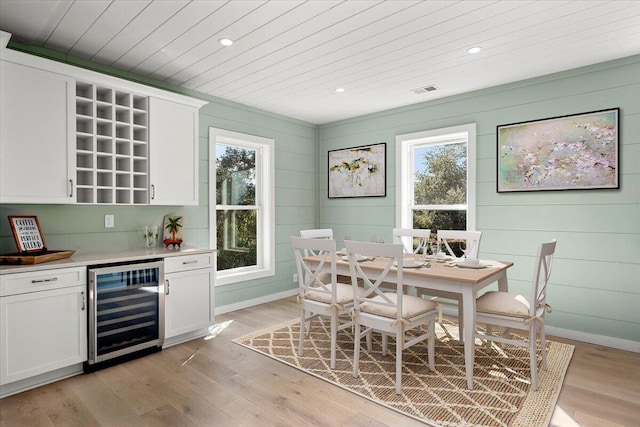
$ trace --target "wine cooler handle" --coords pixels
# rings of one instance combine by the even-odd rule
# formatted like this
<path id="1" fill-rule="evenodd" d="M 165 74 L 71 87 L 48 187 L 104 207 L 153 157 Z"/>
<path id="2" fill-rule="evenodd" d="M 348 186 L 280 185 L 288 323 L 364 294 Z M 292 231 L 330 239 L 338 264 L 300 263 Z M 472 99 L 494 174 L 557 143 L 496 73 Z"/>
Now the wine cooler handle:
<path id="1" fill-rule="evenodd" d="M 69 179 L 70 188 L 70 192 L 69 197 L 72 198 L 73 198 L 73 179 Z"/>
<path id="2" fill-rule="evenodd" d="M 154 200 L 155 198 L 155 185 L 151 185 L 151 200 Z"/>
<path id="3" fill-rule="evenodd" d="M 81 311 L 85 311 L 86 300 L 85 297 L 85 293 L 83 290 L 81 293 L 82 302 Z"/>
<path id="4" fill-rule="evenodd" d="M 165 295 L 169 295 L 170 293 L 170 284 L 168 278 L 166 281 L 165 279 L 166 285 L 166 290 Z"/>

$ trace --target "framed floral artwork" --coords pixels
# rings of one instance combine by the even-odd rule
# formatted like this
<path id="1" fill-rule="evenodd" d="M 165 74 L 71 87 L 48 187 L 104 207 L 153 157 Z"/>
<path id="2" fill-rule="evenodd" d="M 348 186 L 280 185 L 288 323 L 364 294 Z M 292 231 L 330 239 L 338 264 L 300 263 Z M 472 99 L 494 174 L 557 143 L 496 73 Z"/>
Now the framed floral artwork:
<path id="1" fill-rule="evenodd" d="M 365 197 L 386 197 L 386 142 L 377 144 L 328 151 L 328 198 Z"/>
<path id="2" fill-rule="evenodd" d="M 497 126 L 497 193 L 550 190 L 619 189 L 619 108 L 610 109 Z"/>

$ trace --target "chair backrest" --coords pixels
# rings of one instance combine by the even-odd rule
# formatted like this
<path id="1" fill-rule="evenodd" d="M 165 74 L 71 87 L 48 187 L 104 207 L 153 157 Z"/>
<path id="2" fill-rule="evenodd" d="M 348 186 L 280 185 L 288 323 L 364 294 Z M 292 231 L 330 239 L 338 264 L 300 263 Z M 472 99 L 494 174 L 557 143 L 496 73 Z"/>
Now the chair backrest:
<path id="1" fill-rule="evenodd" d="M 482 235 L 482 232 L 477 231 L 455 230 L 438 230 L 437 235 L 438 245 L 441 249 L 443 245 L 448 256 L 458 257 L 457 256 L 451 247 L 452 242 L 457 240 L 458 241 L 465 240 L 465 253 L 468 258 L 478 258 L 479 249 Z"/>
<path id="2" fill-rule="evenodd" d="M 333 229 L 307 229 L 305 230 L 300 230 L 300 237 L 305 238 L 314 238 L 333 239 Z"/>
<path id="3" fill-rule="evenodd" d="M 537 308 L 544 306 L 546 299 L 546 290 L 552 268 L 552 263 L 557 241 L 554 239 L 549 242 L 541 244 L 538 249 L 532 284 L 532 297 L 530 301 L 534 301 L 536 303 L 531 305 L 531 316 L 535 315 Z"/>
<path id="4" fill-rule="evenodd" d="M 333 229 L 307 229 L 305 230 L 300 230 L 300 237 L 308 239 L 333 239 Z M 316 255 L 316 252 L 311 250 L 305 250 L 305 256 L 309 256 Z"/>
<path id="5" fill-rule="evenodd" d="M 336 244 L 334 239 L 309 239 L 292 236 L 291 240 L 296 262 L 298 280 L 300 295 L 303 296 L 310 290 L 331 295 L 332 302 L 336 302 L 336 286 L 331 285 L 337 282 L 336 265 Z M 330 263 L 331 269 L 330 275 L 322 274 L 322 269 L 326 263 Z M 308 257 L 307 252 L 313 252 L 315 260 L 304 259 Z"/>
<path id="6" fill-rule="evenodd" d="M 431 233 L 430 229 L 415 229 L 393 228 L 393 240 L 395 244 L 402 244 L 404 249 L 405 253 L 424 253 L 429 246 L 429 240 Z"/>
<path id="7" fill-rule="evenodd" d="M 349 261 L 354 297 L 354 307 L 357 311 L 361 303 L 366 302 L 396 309 L 396 318 L 402 318 L 402 298 L 391 299 L 388 295 L 384 294 L 385 289 L 380 286 L 386 281 L 388 276 L 397 274 L 397 279 L 388 281 L 397 283 L 396 293 L 401 296 L 403 287 L 403 274 L 402 270 L 404 250 L 402 244 L 392 244 L 352 241 L 345 241 L 347 254 Z M 382 270 L 363 270 L 362 265 L 369 261 L 358 262 L 357 256 L 373 257 L 379 259 L 383 259 L 385 263 Z M 361 283 L 364 287 L 364 292 L 358 292 L 357 288 Z M 381 301 L 371 301 L 371 297 L 381 296 Z"/>

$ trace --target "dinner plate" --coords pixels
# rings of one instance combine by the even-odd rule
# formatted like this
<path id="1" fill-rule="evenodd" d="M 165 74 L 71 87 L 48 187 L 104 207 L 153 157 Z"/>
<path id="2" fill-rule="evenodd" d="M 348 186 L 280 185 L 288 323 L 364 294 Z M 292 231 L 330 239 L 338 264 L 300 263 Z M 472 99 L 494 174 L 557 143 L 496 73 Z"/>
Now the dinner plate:
<path id="1" fill-rule="evenodd" d="M 370 257 L 362 255 L 359 255 L 356 260 L 358 262 L 369 260 L 371 259 Z M 340 258 L 344 261 L 349 261 L 348 256 L 345 255 Z"/>
<path id="2" fill-rule="evenodd" d="M 459 267 L 464 268 L 478 269 L 485 268 L 489 265 L 486 264 L 483 264 L 481 263 L 473 265 L 471 264 L 467 264 L 463 261 L 460 261 L 455 264 Z"/>
<path id="3" fill-rule="evenodd" d="M 425 262 L 420 260 L 415 260 L 411 259 L 413 260 L 404 260 L 403 263 L 403 267 L 406 268 L 417 268 L 422 266 L 425 265 Z M 397 266 L 397 262 L 398 261 L 394 262 L 394 265 Z"/>
<path id="4" fill-rule="evenodd" d="M 444 262 L 449 260 L 453 258 L 451 256 L 437 257 L 436 257 L 432 255 L 427 255 L 423 258 L 430 260 L 434 260 L 438 262 Z"/>

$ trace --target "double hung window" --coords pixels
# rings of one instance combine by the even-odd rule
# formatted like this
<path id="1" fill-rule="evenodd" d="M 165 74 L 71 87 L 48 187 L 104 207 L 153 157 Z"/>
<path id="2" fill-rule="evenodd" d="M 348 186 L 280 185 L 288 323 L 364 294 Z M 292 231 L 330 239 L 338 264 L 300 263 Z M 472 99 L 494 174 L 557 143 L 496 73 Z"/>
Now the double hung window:
<path id="1" fill-rule="evenodd" d="M 396 136 L 397 158 L 399 163 L 396 180 L 396 194 L 397 226 L 401 228 L 431 229 L 435 233 L 438 229 L 449 230 L 475 230 L 475 124 L 447 128 L 401 135 Z"/>
<path id="2" fill-rule="evenodd" d="M 211 242 L 215 242 L 216 254 L 216 284 L 220 285 L 262 277 L 274 274 L 274 171 L 273 163 L 274 151 L 274 140 L 215 128 L 210 128 L 210 175 L 211 195 L 210 200 Z M 213 192 L 215 185 L 215 197 Z"/>

